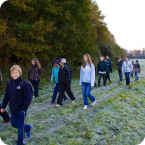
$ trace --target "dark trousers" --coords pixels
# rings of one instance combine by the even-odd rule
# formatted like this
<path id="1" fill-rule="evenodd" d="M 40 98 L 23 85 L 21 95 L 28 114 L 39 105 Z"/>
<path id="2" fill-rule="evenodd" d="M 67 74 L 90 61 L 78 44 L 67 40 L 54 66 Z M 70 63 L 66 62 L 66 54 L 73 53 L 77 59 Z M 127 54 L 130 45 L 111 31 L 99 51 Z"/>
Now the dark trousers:
<path id="1" fill-rule="evenodd" d="M 103 78 L 103 84 L 105 87 L 106 83 L 106 74 L 103 74 L 99 73 L 98 86 L 100 86 L 101 78 L 102 76 Z"/>
<path id="2" fill-rule="evenodd" d="M 59 96 L 57 100 L 57 104 L 62 105 L 62 101 L 64 96 L 65 90 L 66 92 L 67 93 L 69 97 L 72 101 L 76 99 L 75 98 L 70 86 L 71 85 L 59 85 Z"/>
<path id="3" fill-rule="evenodd" d="M 0 116 L 2 116 L 2 117 L 6 124 L 7 123 L 11 120 L 11 119 L 9 114 L 7 110 L 5 108 L 5 112 L 3 113 L 0 112 Z M 0 105 L 0 111 L 1 109 L 1 103 Z"/>
<path id="4" fill-rule="evenodd" d="M 17 145 L 22 145 L 22 144 L 24 140 L 24 135 L 25 131 L 26 133 L 30 131 L 30 125 L 25 125 L 26 112 L 28 111 L 26 111 L 24 114 L 23 111 L 19 111 L 18 113 L 11 113 L 12 117 L 11 115 L 11 125 L 16 128 L 17 128 L 18 132 L 18 138 Z"/>
<path id="5" fill-rule="evenodd" d="M 127 85 L 131 84 L 130 83 L 130 72 L 125 72 L 126 84 Z"/>
<path id="6" fill-rule="evenodd" d="M 31 80 L 30 78 L 30 83 L 33 85 L 34 89 L 34 95 L 35 97 L 39 97 L 38 93 L 38 89 L 40 81 L 40 80 L 35 81 L 37 80 Z"/>
<path id="7" fill-rule="evenodd" d="M 56 83 L 56 86 L 55 86 L 53 95 L 52 102 L 55 102 L 57 94 L 58 94 L 59 90 L 59 85 L 60 84 Z M 62 98 L 67 99 L 66 95 L 65 94 L 63 95 L 64 97 Z"/>
<path id="8" fill-rule="evenodd" d="M 110 72 L 107 72 L 106 75 L 106 82 L 108 78 L 109 82 L 110 82 Z"/>
<path id="9" fill-rule="evenodd" d="M 123 75 L 121 70 L 118 70 L 119 78 L 120 78 L 120 82 L 122 82 L 122 79 Z"/>

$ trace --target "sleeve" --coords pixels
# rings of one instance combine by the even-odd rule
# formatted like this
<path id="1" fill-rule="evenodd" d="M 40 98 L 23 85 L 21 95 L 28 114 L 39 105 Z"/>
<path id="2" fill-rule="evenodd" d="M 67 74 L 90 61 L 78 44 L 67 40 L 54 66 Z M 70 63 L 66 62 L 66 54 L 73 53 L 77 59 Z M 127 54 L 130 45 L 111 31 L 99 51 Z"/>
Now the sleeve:
<path id="1" fill-rule="evenodd" d="M 53 81 L 53 76 L 54 78 L 53 72 L 53 68 L 52 70 L 51 81 L 52 83 Z"/>
<path id="2" fill-rule="evenodd" d="M 82 85 L 82 67 L 81 65 L 80 72 L 80 83 L 78 84 Z"/>
<path id="3" fill-rule="evenodd" d="M 91 65 L 91 86 L 94 86 L 95 78 L 95 69 L 94 65 Z"/>
<path id="4" fill-rule="evenodd" d="M 71 81 L 70 74 L 68 66 L 65 70 L 66 74 L 66 83 L 69 84 L 70 84 Z"/>
<path id="5" fill-rule="evenodd" d="M 24 101 L 23 105 L 21 109 L 22 111 L 26 111 L 28 108 L 31 102 L 32 98 L 32 93 L 30 89 L 29 84 L 26 82 L 24 82 Z"/>
<path id="6" fill-rule="evenodd" d="M 39 77 L 38 75 L 37 80 L 39 80 L 42 74 L 42 70 L 40 69 L 38 69 Z"/>
<path id="7" fill-rule="evenodd" d="M 112 74 L 113 70 L 112 61 L 110 59 L 110 62 L 111 72 Z"/>
<path id="8" fill-rule="evenodd" d="M 4 97 L 2 103 L 3 101 L 2 105 L 2 109 L 5 109 L 10 99 L 9 98 L 9 92 L 8 87 L 9 89 L 8 84 L 10 83 L 7 83 L 7 85 Z"/>

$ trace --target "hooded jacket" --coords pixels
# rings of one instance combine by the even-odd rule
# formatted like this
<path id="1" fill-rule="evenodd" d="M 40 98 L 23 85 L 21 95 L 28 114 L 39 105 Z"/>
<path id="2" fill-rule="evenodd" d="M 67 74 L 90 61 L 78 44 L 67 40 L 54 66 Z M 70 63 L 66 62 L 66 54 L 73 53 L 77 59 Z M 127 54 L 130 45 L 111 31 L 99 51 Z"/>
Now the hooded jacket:
<path id="1" fill-rule="evenodd" d="M 62 69 L 62 66 L 59 67 L 58 79 L 58 83 L 61 85 L 70 85 L 71 81 L 71 78 L 69 69 L 67 65 L 65 63 L 65 65 Z"/>

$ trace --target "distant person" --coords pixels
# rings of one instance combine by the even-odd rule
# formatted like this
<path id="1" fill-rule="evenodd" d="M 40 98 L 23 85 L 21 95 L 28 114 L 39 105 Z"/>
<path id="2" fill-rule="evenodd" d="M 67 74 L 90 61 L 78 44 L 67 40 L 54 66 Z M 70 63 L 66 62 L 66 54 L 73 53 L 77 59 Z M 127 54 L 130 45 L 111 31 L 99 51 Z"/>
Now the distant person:
<path id="1" fill-rule="evenodd" d="M 97 88 L 98 87 L 100 87 L 101 76 L 102 78 L 103 76 L 103 85 L 106 86 L 106 73 L 108 72 L 108 68 L 107 64 L 104 60 L 104 57 L 102 56 L 101 55 L 100 60 L 97 66 L 97 75 L 99 75 L 98 84 Z"/>
<path id="2" fill-rule="evenodd" d="M 131 71 L 131 76 L 134 77 L 134 65 L 135 67 L 134 61 L 132 61 L 133 69 L 132 73 Z"/>
<path id="3" fill-rule="evenodd" d="M 27 125 L 26 126 L 25 121 L 27 110 L 31 102 L 32 96 L 31 90 L 28 82 L 24 81 L 21 77 L 22 75 L 22 71 L 19 65 L 14 65 L 10 68 L 10 72 L 11 74 L 12 80 L 10 80 L 7 84 L 6 90 L 5 93 L 2 104 L 1 113 L 4 113 L 7 105 L 9 102 L 9 106 L 11 113 L 11 125 L 15 128 L 17 128 L 18 132 L 18 138 L 17 145 L 27 144 L 24 141 L 24 133 L 26 133 L 26 137 L 29 138 L 31 134 L 32 125 Z M 23 94 L 21 91 L 22 81 L 23 83 Z"/>
<path id="4" fill-rule="evenodd" d="M 122 57 L 118 57 L 118 61 L 117 59 L 116 64 L 118 67 L 118 71 L 120 82 L 121 84 L 122 82 L 122 75 L 123 77 L 122 70 L 122 66 L 124 61 L 120 58 Z"/>
<path id="5" fill-rule="evenodd" d="M 66 60 L 67 59 L 63 58 L 60 60 L 60 64 L 58 76 L 59 90 L 59 96 L 57 100 L 57 104 L 55 105 L 54 106 L 54 107 L 58 107 L 62 106 L 62 102 L 64 97 L 64 93 L 66 90 L 66 92 L 71 100 L 72 100 L 72 104 L 73 103 L 75 102 L 75 98 L 73 93 L 71 89 L 71 79 L 72 75 L 70 70 L 66 64 Z"/>
<path id="6" fill-rule="evenodd" d="M 94 86 L 95 74 L 95 68 L 93 62 L 92 64 L 91 56 L 89 54 L 85 54 L 83 58 L 83 64 L 81 65 L 80 76 L 80 86 L 82 87 L 82 91 L 83 95 L 84 105 L 83 110 L 86 110 L 88 108 L 89 104 L 88 105 L 88 101 L 87 97 L 88 98 L 92 101 L 92 103 L 91 105 L 95 105 L 96 101 L 95 97 L 90 94 L 91 90 Z"/>
<path id="7" fill-rule="evenodd" d="M 5 111 L 3 113 L 1 112 L 2 106 L 1 102 L 0 105 L 0 115 L 3 119 L 4 121 L 4 125 L 6 125 L 10 123 L 11 118 L 7 110 L 5 108 Z"/>
<path id="8" fill-rule="evenodd" d="M 35 98 L 40 96 L 38 94 L 38 89 L 40 81 L 40 78 L 42 74 L 41 67 L 40 63 L 37 58 L 33 58 L 31 61 L 30 69 L 29 70 L 28 75 L 28 79 L 34 87 L 34 96 Z"/>
<path id="9" fill-rule="evenodd" d="M 130 84 L 130 73 L 132 72 L 133 68 L 132 62 L 130 61 L 129 61 L 128 57 L 126 57 L 124 63 L 123 61 L 122 70 L 122 74 L 124 71 L 126 80 L 126 86 L 129 86 Z"/>
<path id="10" fill-rule="evenodd" d="M 112 62 L 110 58 L 108 57 L 110 56 L 106 56 L 106 60 L 105 60 L 107 64 L 108 68 L 108 72 L 106 74 L 106 82 L 108 78 L 109 82 L 111 81 L 110 78 L 110 71 L 112 74 L 113 71 Z"/>
<path id="11" fill-rule="evenodd" d="M 140 66 L 138 60 L 136 60 L 136 64 L 134 66 L 135 78 L 136 82 L 138 79 L 138 75 L 140 72 L 141 71 Z"/>
<path id="12" fill-rule="evenodd" d="M 59 63 L 60 61 L 59 60 L 55 60 L 54 63 L 54 67 L 52 69 L 51 82 L 52 84 L 53 81 L 53 79 L 56 85 L 54 89 L 54 91 L 52 99 L 51 104 L 54 104 L 56 99 L 56 97 L 59 91 L 59 85 L 58 81 L 59 67 Z M 67 98 L 65 94 L 64 93 L 64 102 Z"/>

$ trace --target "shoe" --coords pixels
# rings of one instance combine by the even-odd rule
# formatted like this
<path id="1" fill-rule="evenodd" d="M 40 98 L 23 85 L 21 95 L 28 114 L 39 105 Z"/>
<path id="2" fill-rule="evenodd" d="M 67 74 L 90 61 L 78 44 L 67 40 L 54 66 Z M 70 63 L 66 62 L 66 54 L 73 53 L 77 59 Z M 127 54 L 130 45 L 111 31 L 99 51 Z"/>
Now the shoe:
<path id="1" fill-rule="evenodd" d="M 72 100 L 72 103 L 76 102 L 74 101 L 76 100 Z"/>
<path id="2" fill-rule="evenodd" d="M 95 87 L 101 87 L 99 85 Z"/>
<path id="3" fill-rule="evenodd" d="M 56 108 L 61 107 L 61 105 L 57 104 L 53 106 Z"/>
<path id="4" fill-rule="evenodd" d="M 55 102 L 51 101 L 51 104 L 55 104 Z"/>
<path id="5" fill-rule="evenodd" d="M 88 107 L 86 104 L 83 108 L 83 110 L 86 110 Z"/>
<path id="6" fill-rule="evenodd" d="M 122 84 L 122 82 L 119 83 Z"/>
<path id="7" fill-rule="evenodd" d="M 7 125 L 11 122 L 5 122 L 4 125 Z"/>
<path id="8" fill-rule="evenodd" d="M 30 131 L 26 133 L 26 138 L 30 138 L 31 134 L 32 125 L 30 125 Z"/>
<path id="9" fill-rule="evenodd" d="M 91 105 L 94 106 L 96 103 L 96 97 L 95 100 Z"/>

